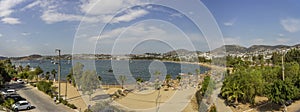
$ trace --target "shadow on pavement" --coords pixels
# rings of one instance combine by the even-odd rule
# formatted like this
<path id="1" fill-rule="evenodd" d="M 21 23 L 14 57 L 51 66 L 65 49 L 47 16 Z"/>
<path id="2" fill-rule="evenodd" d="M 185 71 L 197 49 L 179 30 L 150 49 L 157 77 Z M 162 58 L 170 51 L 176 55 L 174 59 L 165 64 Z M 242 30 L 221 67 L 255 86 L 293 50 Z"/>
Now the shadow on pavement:
<path id="1" fill-rule="evenodd" d="M 281 109 L 281 105 L 276 104 L 274 103 L 271 103 L 267 104 L 263 106 L 257 108 L 258 111 L 280 111 Z"/>
<path id="2" fill-rule="evenodd" d="M 93 97 L 92 100 L 98 100 L 105 99 L 109 98 L 109 95 L 97 95 Z"/>

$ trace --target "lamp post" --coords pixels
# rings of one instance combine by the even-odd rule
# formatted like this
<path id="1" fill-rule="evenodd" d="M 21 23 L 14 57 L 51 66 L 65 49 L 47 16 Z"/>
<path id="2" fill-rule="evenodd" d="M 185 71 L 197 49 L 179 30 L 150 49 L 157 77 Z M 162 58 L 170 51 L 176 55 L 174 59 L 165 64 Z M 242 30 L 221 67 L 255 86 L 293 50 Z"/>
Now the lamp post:
<path id="1" fill-rule="evenodd" d="M 282 53 L 281 62 L 282 60 L 282 79 L 284 82 L 285 78 L 285 69 L 284 62 L 284 58 L 287 52 L 288 51 L 283 50 Z"/>
<path id="2" fill-rule="evenodd" d="M 55 49 L 55 52 L 58 52 L 58 102 L 60 98 L 60 86 L 61 88 L 60 82 L 61 72 L 61 68 L 60 55 L 61 50 L 59 49 Z"/>
<path id="3" fill-rule="evenodd" d="M 65 100 L 67 100 L 67 86 L 69 81 L 68 81 L 66 77 L 65 81 L 66 79 L 66 83 L 65 94 Z"/>

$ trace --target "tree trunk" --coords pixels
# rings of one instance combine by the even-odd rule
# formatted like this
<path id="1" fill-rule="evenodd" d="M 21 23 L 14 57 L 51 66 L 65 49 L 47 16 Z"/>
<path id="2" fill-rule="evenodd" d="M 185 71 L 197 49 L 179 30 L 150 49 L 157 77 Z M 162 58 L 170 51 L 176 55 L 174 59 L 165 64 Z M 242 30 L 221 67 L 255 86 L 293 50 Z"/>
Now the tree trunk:
<path id="1" fill-rule="evenodd" d="M 283 104 L 284 108 L 284 112 L 287 112 L 287 108 L 284 102 Z"/>
<path id="2" fill-rule="evenodd" d="M 239 98 L 235 97 L 235 104 L 238 104 L 238 99 Z"/>

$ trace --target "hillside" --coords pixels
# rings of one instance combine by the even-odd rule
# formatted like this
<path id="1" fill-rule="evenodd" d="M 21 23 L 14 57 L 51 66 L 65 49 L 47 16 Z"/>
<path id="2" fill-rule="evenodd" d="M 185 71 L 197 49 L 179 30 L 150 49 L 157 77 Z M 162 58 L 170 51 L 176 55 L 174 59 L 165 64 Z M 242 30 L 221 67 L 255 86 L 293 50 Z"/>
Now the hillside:
<path id="1" fill-rule="evenodd" d="M 247 52 L 247 48 L 242 46 L 236 45 L 226 45 L 224 46 L 223 46 L 219 48 L 217 48 L 211 51 L 211 53 L 216 54 L 214 53 L 219 53 L 225 50 L 226 50 L 227 53 L 243 53 Z"/>
<path id="2" fill-rule="evenodd" d="M 277 45 L 273 46 L 267 45 L 253 45 L 249 47 L 249 48 L 237 45 L 226 45 L 215 49 L 211 51 L 212 53 L 221 52 L 221 51 L 226 50 L 227 53 L 244 53 L 249 52 L 264 51 L 271 50 L 282 49 L 286 49 L 294 47 L 300 48 L 300 44 L 296 44 L 298 45 L 289 46 L 287 45 Z"/>
<path id="3" fill-rule="evenodd" d="M 191 51 L 184 49 L 179 49 L 177 50 L 170 51 L 166 53 L 163 54 L 166 55 L 170 55 L 183 54 L 191 54 L 198 53 L 198 54 L 203 52 L 199 51 L 194 52 L 196 51 Z"/>

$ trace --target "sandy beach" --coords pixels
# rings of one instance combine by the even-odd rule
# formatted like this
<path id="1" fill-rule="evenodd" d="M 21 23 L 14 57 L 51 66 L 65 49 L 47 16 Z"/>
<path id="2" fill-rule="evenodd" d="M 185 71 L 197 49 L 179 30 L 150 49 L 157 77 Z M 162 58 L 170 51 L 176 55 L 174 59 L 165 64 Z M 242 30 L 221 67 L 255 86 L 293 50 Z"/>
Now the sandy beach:
<path id="1" fill-rule="evenodd" d="M 87 109 L 87 105 L 84 102 L 84 101 L 81 96 L 77 90 L 77 88 L 72 86 L 72 85 L 68 83 L 67 86 L 67 101 L 70 103 L 75 105 L 78 109 L 78 110 L 85 111 L 83 110 Z M 65 97 L 63 96 L 65 96 L 66 84 L 65 82 L 61 82 L 61 96 Z M 55 85 L 54 86 L 58 87 L 58 82 L 57 82 L 53 84 Z"/>

